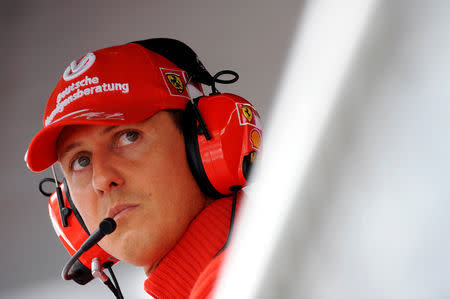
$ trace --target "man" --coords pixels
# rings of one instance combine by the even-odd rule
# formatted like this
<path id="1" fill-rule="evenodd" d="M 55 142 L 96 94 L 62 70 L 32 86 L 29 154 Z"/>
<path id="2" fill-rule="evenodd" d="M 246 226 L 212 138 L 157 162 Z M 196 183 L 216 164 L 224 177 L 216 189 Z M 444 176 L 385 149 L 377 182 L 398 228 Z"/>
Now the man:
<path id="1" fill-rule="evenodd" d="M 153 39 L 102 49 L 88 54 L 68 67 L 50 97 L 44 115 L 44 127 L 31 142 L 26 157 L 28 167 L 34 171 L 42 171 L 56 162 L 60 164 L 69 188 L 71 197 L 89 232 L 95 231 L 103 218 L 113 218 L 117 224 L 117 229 L 98 243 L 107 253 L 118 259 L 144 268 L 146 275 L 145 290 L 155 298 L 202 298 L 210 296 L 223 258 L 223 252 L 231 227 L 238 190 L 245 185 L 248 171 L 260 144 L 261 131 L 257 113 L 248 101 L 233 95 L 216 95 L 203 98 L 191 105 L 191 99 L 204 95 L 201 83 L 211 85 L 214 91 L 217 78 L 211 77 L 191 49 L 178 41 L 166 39 Z M 188 111 L 183 112 L 188 104 Z"/>

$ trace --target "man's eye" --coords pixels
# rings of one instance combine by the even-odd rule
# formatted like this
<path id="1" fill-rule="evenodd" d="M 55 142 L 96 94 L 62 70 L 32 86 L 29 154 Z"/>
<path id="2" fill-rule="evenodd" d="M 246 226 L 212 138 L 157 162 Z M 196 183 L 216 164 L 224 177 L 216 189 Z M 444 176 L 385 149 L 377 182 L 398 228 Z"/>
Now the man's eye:
<path id="1" fill-rule="evenodd" d="M 119 136 L 119 138 L 117 144 L 118 147 L 130 144 L 135 142 L 139 139 L 140 135 L 140 133 L 136 131 L 127 131 L 123 133 Z"/>
<path id="2" fill-rule="evenodd" d="M 90 162 L 90 158 L 87 156 L 81 156 L 79 157 L 73 161 L 72 165 L 72 169 L 76 171 L 79 170 L 81 170 L 86 167 L 89 166 Z"/>

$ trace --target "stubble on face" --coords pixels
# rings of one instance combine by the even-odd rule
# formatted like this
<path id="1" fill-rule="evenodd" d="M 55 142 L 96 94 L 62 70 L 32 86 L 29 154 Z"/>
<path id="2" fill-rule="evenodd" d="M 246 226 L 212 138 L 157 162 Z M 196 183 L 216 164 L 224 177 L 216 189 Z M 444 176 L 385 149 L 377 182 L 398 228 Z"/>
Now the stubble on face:
<path id="1" fill-rule="evenodd" d="M 167 112 L 163 111 L 140 123 L 111 129 L 106 135 L 100 136 L 107 126 L 76 126 L 64 130 L 59 141 L 63 145 L 74 143 L 82 143 L 79 149 L 90 153 L 92 161 L 91 168 L 75 174 L 68 167 L 66 162 L 61 162 L 75 203 L 90 231 L 95 230 L 100 222 L 114 205 L 127 203 L 140 205 L 118 221 L 117 230 L 100 242 L 101 247 L 119 259 L 138 266 L 144 266 L 147 273 L 151 271 L 183 235 L 193 218 L 210 202 L 200 191 L 190 171 L 186 158 L 183 137 Z M 142 135 L 139 141 L 118 151 L 109 145 L 121 129 L 131 129 L 139 131 Z M 110 181 L 119 180 L 121 184 L 100 192 L 93 183 L 99 172 L 99 168 Z"/>

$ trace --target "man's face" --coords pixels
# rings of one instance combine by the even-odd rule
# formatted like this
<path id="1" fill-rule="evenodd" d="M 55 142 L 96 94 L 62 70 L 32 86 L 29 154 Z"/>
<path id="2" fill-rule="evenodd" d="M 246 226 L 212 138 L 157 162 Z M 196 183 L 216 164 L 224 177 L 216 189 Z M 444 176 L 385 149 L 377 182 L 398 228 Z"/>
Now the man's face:
<path id="1" fill-rule="evenodd" d="M 98 228 L 100 221 L 108 217 L 113 217 L 118 224 L 115 232 L 105 237 L 100 243 L 101 247 L 113 256 L 132 264 L 146 267 L 147 272 L 155 266 L 182 236 L 190 222 L 206 206 L 206 198 L 199 189 L 190 171 L 186 158 L 184 140 L 168 112 L 162 111 L 144 121 L 130 125 L 116 126 L 82 125 L 66 127 L 59 138 L 57 146 L 58 157 L 69 186 L 72 198 L 90 232 Z"/>

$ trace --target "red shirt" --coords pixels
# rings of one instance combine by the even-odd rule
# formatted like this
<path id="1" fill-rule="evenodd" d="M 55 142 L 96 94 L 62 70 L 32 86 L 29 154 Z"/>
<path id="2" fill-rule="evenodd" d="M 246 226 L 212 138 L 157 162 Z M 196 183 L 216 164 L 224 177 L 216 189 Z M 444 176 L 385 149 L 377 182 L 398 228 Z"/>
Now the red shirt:
<path id="1" fill-rule="evenodd" d="M 183 236 L 174 247 L 164 258 L 153 272 L 149 275 L 144 284 L 145 291 L 155 298 L 206 298 L 211 296 L 213 288 L 223 260 L 223 252 L 216 257 L 215 256 L 225 243 L 229 232 L 230 218 L 232 203 L 232 197 L 217 200 L 208 205 L 192 222 Z"/>

